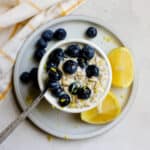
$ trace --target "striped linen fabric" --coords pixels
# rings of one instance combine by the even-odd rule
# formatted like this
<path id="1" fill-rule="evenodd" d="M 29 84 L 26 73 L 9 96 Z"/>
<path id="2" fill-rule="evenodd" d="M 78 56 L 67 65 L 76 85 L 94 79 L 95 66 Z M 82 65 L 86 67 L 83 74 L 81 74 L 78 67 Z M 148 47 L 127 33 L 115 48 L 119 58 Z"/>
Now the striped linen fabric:
<path id="1" fill-rule="evenodd" d="M 0 0 L 0 54 L 0 100 L 5 99 L 5 97 L 12 85 L 11 81 L 12 73 L 12 69 L 15 62 L 15 59 L 25 39 L 38 27 L 46 22 L 56 18 L 68 15 L 70 13 L 83 3 L 86 0 L 31 0 L 5 0 L 7 1 Z"/>

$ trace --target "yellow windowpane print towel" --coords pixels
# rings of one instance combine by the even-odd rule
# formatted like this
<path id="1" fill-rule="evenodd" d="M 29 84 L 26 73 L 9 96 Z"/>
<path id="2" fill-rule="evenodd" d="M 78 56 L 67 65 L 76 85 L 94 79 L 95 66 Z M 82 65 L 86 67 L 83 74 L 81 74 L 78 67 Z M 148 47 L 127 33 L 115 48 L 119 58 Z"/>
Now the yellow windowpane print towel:
<path id="1" fill-rule="evenodd" d="M 70 13 L 81 4 L 86 0 L 4 0 L 0 0 L 0 100 L 4 98 L 9 90 L 11 86 L 11 82 L 12 70 L 15 60 L 17 54 L 25 39 L 38 27 L 46 22 L 56 18 L 59 17 L 64 16 Z"/>

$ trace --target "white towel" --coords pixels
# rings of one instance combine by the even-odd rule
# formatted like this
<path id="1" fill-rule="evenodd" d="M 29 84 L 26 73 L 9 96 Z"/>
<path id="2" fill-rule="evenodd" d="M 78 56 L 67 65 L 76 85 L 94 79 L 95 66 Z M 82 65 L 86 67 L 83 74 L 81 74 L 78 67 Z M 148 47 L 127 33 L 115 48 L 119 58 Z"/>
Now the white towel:
<path id="1" fill-rule="evenodd" d="M 20 1 L 19 5 L 16 6 L 9 10 L 5 13 L 0 16 L 0 24 L 1 30 L 4 30 L 5 28 L 14 25 L 16 26 L 12 27 L 14 28 L 9 28 L 9 30 L 13 30 L 7 42 L 5 40 L 5 44 L 0 48 L 0 99 L 4 99 L 5 96 L 9 90 L 11 86 L 12 67 L 13 67 L 15 60 L 17 54 L 22 44 L 27 37 L 38 27 L 42 24 L 55 18 L 60 17 L 66 15 L 71 12 L 76 8 L 83 2 L 86 0 L 50 0 L 31 0 L 24 0 L 24 2 Z M 24 24 L 24 23 L 19 23 L 26 19 L 30 19 L 28 18 L 32 17 L 31 19 Z M 40 8 L 39 10 L 33 7 L 37 6 Z M 30 5 L 31 1 L 35 6 Z M 58 2 L 55 5 L 54 2 Z M 13 15 L 10 17 L 11 13 Z M 15 25 L 17 22 L 19 24 Z M 13 3 L 13 0 L 10 1 Z M 29 12 L 25 11 L 28 10 Z"/>

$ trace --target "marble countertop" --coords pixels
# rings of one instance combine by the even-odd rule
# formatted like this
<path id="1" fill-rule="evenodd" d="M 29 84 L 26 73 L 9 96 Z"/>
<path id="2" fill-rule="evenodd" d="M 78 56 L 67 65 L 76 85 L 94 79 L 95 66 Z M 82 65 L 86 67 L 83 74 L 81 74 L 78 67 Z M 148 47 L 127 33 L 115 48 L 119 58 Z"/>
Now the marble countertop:
<path id="1" fill-rule="evenodd" d="M 50 149 L 57 150 L 87 150 L 96 149 L 107 150 L 134 150 L 132 149 L 141 150 L 149 150 L 150 144 L 149 140 L 150 138 L 150 98 L 149 94 L 150 74 L 150 50 L 149 46 L 150 40 L 150 21 L 149 17 L 150 13 L 150 0 L 86 0 L 88 1 L 72 14 L 84 15 L 88 15 L 93 17 L 97 17 L 105 26 L 109 28 L 117 34 L 126 43 L 129 48 L 133 50 L 135 55 L 136 65 L 138 69 L 139 85 L 135 101 L 130 111 L 121 123 L 119 124 L 109 132 L 101 137 L 99 136 L 91 139 L 79 141 L 70 141 L 53 138 L 50 140 L 47 139 L 47 135 L 41 131 L 31 124 L 28 120 L 24 121 L 8 139 L 0 146 L 0 150 L 16 150 L 16 148 L 19 150 L 28 150 L 32 149 L 41 150 L 46 150 Z M 13 96 L 9 93 L 5 101 L 0 104 L 0 129 L 4 128 L 20 113 Z"/>

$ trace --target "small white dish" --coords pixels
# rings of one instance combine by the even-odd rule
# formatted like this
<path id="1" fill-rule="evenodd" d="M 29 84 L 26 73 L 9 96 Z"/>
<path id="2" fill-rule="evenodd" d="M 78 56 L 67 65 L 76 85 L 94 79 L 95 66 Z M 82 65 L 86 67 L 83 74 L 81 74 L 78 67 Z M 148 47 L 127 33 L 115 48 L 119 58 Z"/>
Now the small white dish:
<path id="1" fill-rule="evenodd" d="M 77 43 L 85 45 L 86 44 L 92 46 L 99 54 L 105 61 L 108 69 L 108 78 L 107 85 L 103 94 L 101 96 L 99 93 L 98 97 L 98 101 L 97 99 L 96 103 L 91 103 L 91 105 L 87 107 L 79 108 L 78 108 L 60 107 L 57 101 L 57 98 L 53 96 L 49 90 L 44 95 L 47 101 L 55 107 L 60 110 L 65 112 L 72 113 L 80 113 L 84 111 L 86 111 L 95 107 L 103 101 L 109 91 L 110 91 L 112 79 L 112 73 L 110 63 L 106 55 L 100 47 L 93 43 L 89 41 L 82 39 L 67 39 L 69 40 L 62 41 L 57 43 L 52 47 L 48 50 L 42 59 L 39 65 L 38 72 L 38 81 L 41 92 L 45 87 L 45 86 L 43 78 L 45 71 L 45 67 L 44 67 L 46 63 L 51 52 L 55 49 L 63 46 L 64 45 L 73 43 Z"/>

